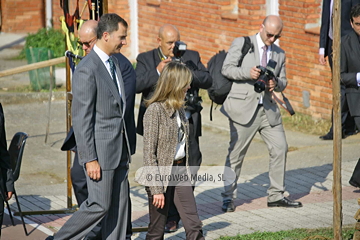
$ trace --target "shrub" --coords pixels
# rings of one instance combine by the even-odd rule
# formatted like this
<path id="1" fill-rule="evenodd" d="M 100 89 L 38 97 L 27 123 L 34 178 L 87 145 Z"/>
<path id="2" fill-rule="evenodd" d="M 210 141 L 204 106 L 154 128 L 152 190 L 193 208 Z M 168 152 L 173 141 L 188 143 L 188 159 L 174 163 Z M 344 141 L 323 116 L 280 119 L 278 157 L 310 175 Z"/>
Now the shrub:
<path id="1" fill-rule="evenodd" d="M 25 59 L 25 52 L 27 48 L 31 47 L 35 48 L 42 47 L 47 48 L 52 50 L 54 59 L 55 58 L 63 56 L 64 56 L 65 48 L 65 36 L 61 30 L 56 30 L 52 28 L 41 28 L 37 33 L 33 34 L 29 34 L 26 38 L 26 42 L 24 46 L 24 48 L 21 52 L 19 58 L 24 59 Z"/>

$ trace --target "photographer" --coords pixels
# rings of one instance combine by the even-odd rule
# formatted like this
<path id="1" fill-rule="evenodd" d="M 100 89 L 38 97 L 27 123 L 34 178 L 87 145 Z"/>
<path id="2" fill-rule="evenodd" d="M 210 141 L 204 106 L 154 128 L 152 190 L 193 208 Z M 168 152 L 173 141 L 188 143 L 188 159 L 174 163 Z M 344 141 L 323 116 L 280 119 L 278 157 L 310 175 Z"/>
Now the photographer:
<path id="1" fill-rule="evenodd" d="M 201 101 L 198 94 L 200 88 L 206 89 L 212 86 L 212 79 L 209 73 L 205 67 L 201 62 L 198 51 L 186 50 L 180 59 L 175 59 L 173 50 L 176 42 L 180 40 L 180 34 L 177 28 L 167 23 L 160 28 L 157 40 L 158 44 L 158 48 L 139 54 L 137 58 L 136 75 L 136 92 L 142 94 L 137 123 L 137 133 L 143 136 L 143 117 L 146 110 L 145 101 L 152 96 L 160 74 L 166 64 L 172 61 L 180 61 L 188 66 L 192 72 L 193 76 L 191 86 L 186 96 L 187 101 L 185 110 L 189 123 L 190 130 L 189 135 L 189 166 L 200 166 L 202 160 L 202 156 L 199 147 L 199 136 L 201 136 Z M 165 229 L 166 232 L 172 232 L 177 230 L 180 218 L 173 203 L 170 206 L 167 223 Z"/>
<path id="2" fill-rule="evenodd" d="M 222 211 L 226 212 L 233 212 L 235 208 L 233 200 L 237 198 L 237 183 L 244 157 L 251 142 L 258 131 L 268 147 L 270 157 L 269 172 L 270 185 L 268 189 L 268 207 L 302 207 L 301 203 L 290 200 L 283 195 L 285 190 L 284 181 L 287 150 L 287 144 L 281 118 L 280 111 L 276 103 L 272 98 L 272 91 L 283 91 L 287 84 L 285 69 L 285 52 L 274 43 L 281 35 L 283 25 L 282 21 L 278 16 L 270 15 L 265 18 L 260 28 L 259 33 L 250 37 L 253 46 L 245 56 L 241 66 L 237 67 L 241 54 L 241 50 L 244 43 L 244 38 L 236 38 L 233 42 L 228 52 L 222 68 L 222 74 L 228 78 L 234 80 L 231 90 L 221 109 L 222 113 L 229 118 L 230 130 L 230 144 L 225 165 L 232 168 L 235 172 L 237 177 L 234 183 L 225 186 L 225 191 L 222 193 L 223 201 Z M 259 89 L 258 85 L 262 85 L 264 87 Z M 268 64 L 269 59 L 274 60 Z M 266 71 L 261 68 L 265 67 Z"/>

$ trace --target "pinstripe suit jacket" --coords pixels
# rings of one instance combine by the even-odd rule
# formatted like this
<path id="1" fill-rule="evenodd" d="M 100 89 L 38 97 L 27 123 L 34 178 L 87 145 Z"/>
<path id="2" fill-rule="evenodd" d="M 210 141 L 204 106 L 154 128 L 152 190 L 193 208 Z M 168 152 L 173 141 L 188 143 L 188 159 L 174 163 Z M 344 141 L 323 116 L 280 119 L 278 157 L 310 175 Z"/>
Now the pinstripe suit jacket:
<path id="1" fill-rule="evenodd" d="M 116 169 L 120 162 L 123 150 L 123 146 L 127 146 L 126 152 L 130 150 L 124 120 L 124 115 L 126 103 L 123 80 L 118 65 L 117 59 L 113 57 L 112 58 L 116 64 L 116 71 L 121 90 L 121 97 L 109 73 L 96 52 L 92 50 L 78 65 L 73 77 L 73 100 L 72 107 L 73 125 L 79 157 L 79 163 L 82 165 L 97 158 L 102 170 L 111 170 Z M 131 154 L 128 153 L 129 163 Z"/>
<path id="2" fill-rule="evenodd" d="M 250 73 L 250 69 L 255 66 L 260 65 L 260 59 L 258 45 L 256 41 L 256 35 L 252 35 L 250 39 L 253 46 L 245 56 L 241 66 L 237 67 L 241 54 L 242 47 L 244 43 L 244 38 L 242 37 L 235 39 L 232 44 L 223 63 L 222 74 L 228 78 L 234 80 L 231 90 L 221 109 L 222 113 L 232 120 L 240 124 L 245 125 L 249 123 L 256 111 L 259 101 L 260 95 L 262 95 L 264 108 L 268 120 L 270 125 L 273 126 L 281 124 L 281 114 L 276 102 L 272 98 L 271 94 L 266 90 L 260 93 L 254 92 L 254 86 L 255 80 L 251 79 Z M 283 91 L 287 84 L 285 68 L 285 52 L 280 48 L 274 44 L 272 44 L 270 58 L 277 62 L 274 72 L 277 82 L 277 87 L 273 90 L 278 91 Z"/>

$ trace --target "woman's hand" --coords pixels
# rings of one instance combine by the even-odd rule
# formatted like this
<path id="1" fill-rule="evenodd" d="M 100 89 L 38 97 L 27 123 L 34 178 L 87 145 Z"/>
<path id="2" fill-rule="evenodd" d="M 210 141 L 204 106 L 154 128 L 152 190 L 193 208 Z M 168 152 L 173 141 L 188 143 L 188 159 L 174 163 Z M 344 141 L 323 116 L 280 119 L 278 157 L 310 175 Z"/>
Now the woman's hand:
<path id="1" fill-rule="evenodd" d="M 154 195 L 153 196 L 153 205 L 156 207 L 161 209 L 164 208 L 165 204 L 165 198 L 164 194 L 156 194 Z"/>

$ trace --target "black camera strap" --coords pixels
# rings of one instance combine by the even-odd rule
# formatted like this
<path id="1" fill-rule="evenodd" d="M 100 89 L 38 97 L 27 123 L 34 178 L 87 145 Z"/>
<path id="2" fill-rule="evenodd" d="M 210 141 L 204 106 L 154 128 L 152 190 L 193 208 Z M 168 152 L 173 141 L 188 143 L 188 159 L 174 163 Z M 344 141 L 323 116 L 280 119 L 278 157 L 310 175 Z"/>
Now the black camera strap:
<path id="1" fill-rule="evenodd" d="M 285 96 L 282 91 L 281 93 L 282 97 L 282 101 L 273 91 L 272 95 L 274 100 L 288 112 L 291 116 L 295 114 L 295 112 L 292 107 L 289 100 Z"/>

